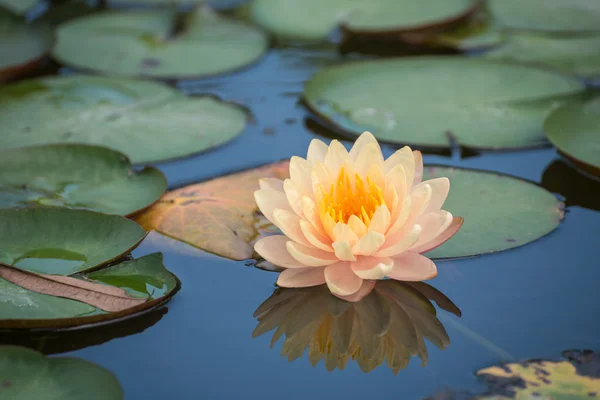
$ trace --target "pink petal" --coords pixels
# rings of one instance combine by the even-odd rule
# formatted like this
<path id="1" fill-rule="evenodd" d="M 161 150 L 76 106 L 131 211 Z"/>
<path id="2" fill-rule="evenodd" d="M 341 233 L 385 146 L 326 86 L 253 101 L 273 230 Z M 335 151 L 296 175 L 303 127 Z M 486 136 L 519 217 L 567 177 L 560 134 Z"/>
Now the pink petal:
<path id="1" fill-rule="evenodd" d="M 317 200 L 319 200 L 320 196 L 323 191 L 329 191 L 331 185 L 334 184 L 337 178 L 334 174 L 325 164 L 320 162 L 316 162 L 313 166 L 310 177 L 311 177 L 311 183 L 313 192 Z"/>
<path id="2" fill-rule="evenodd" d="M 452 222 L 448 228 L 433 240 L 429 242 L 419 246 L 411 249 L 411 251 L 418 253 L 424 253 L 432 250 L 440 246 L 451 238 L 455 234 L 458 232 L 462 225 L 464 220 L 460 217 L 454 217 Z"/>
<path id="3" fill-rule="evenodd" d="M 434 212 L 428 212 L 417 219 L 417 223 L 422 227 L 422 232 L 419 240 L 411 248 L 415 248 L 432 241 L 446 230 L 453 221 L 453 216 L 448 212 L 443 210 L 439 210 Z"/>
<path id="4" fill-rule="evenodd" d="M 326 251 L 333 252 L 332 241 L 329 237 L 323 236 L 310 222 L 300 219 L 300 227 L 304 235 L 311 245 L 319 249 Z"/>
<path id="5" fill-rule="evenodd" d="M 450 188 L 450 184 L 449 179 L 445 177 L 442 177 L 422 182 L 414 188 L 416 189 L 418 186 L 427 184 L 427 185 L 431 186 L 432 192 L 431 199 L 427 208 L 425 212 L 437 211 L 441 209 L 448 196 Z"/>
<path id="6" fill-rule="evenodd" d="M 384 244 L 385 240 L 385 236 L 377 232 L 372 231 L 367 233 L 366 235 L 359 239 L 357 243 L 353 246 L 353 253 L 356 255 L 361 255 L 368 256 L 378 251 L 380 247 Z"/>
<path id="7" fill-rule="evenodd" d="M 385 178 L 388 183 L 393 184 L 395 190 L 397 195 L 398 199 L 404 199 L 408 190 L 407 187 L 406 173 L 402 164 L 396 164 L 390 171 L 386 173 Z"/>
<path id="8" fill-rule="evenodd" d="M 298 216 L 303 217 L 302 208 L 302 204 L 301 195 L 291 179 L 286 179 L 283 183 L 283 188 L 287 199 L 289 204 L 292 209 Z"/>
<path id="9" fill-rule="evenodd" d="M 399 256 L 394 257 L 394 265 L 391 271 L 388 275 L 389 278 L 404 281 L 421 281 L 434 278 L 437 274 L 437 269 L 434 263 L 428 258 L 412 251 L 408 251 Z"/>
<path id="10" fill-rule="evenodd" d="M 356 293 L 361 287 L 363 280 L 353 273 L 350 266 L 350 263 L 342 261 L 328 266 L 325 269 L 325 280 L 331 292 L 336 295 L 347 296 Z"/>
<path id="11" fill-rule="evenodd" d="M 355 162 L 354 167 L 357 173 L 362 176 L 366 176 L 367 173 L 372 165 L 376 165 L 381 169 L 383 166 L 383 157 L 379 146 L 376 142 L 374 143 L 369 143 L 362 147 L 358 154 Z"/>
<path id="12" fill-rule="evenodd" d="M 270 189 L 275 190 L 281 192 L 283 191 L 283 182 L 281 179 L 273 178 L 263 178 L 258 181 L 260 182 L 259 183 L 260 189 Z"/>
<path id="13" fill-rule="evenodd" d="M 335 254 L 318 249 L 311 246 L 307 246 L 296 242 L 288 241 L 286 247 L 288 251 L 294 259 L 308 267 L 326 266 L 339 261 L 335 255 Z"/>
<path id="14" fill-rule="evenodd" d="M 323 235 L 327 235 L 323 227 L 319 213 L 316 205 L 312 199 L 307 196 L 302 196 L 302 212 L 306 220 L 311 223 L 313 227 Z"/>
<path id="15" fill-rule="evenodd" d="M 321 217 L 321 220 L 324 231 L 325 234 L 331 238 L 335 237 L 334 236 L 333 232 L 335 225 L 336 227 L 336 223 L 333 219 L 328 213 L 324 213 Z"/>
<path id="16" fill-rule="evenodd" d="M 335 224 L 333 231 L 333 237 L 332 237 L 334 241 L 343 241 L 348 242 L 352 246 L 358 239 L 357 235 L 354 232 L 347 224 L 340 222 Z"/>
<path id="17" fill-rule="evenodd" d="M 374 254 L 376 257 L 392 257 L 400 254 L 411 248 L 417 241 L 420 235 L 422 230 L 419 225 L 413 225 L 411 229 L 406 232 L 402 231 L 395 235 L 387 237 L 385 243 L 381 249 Z"/>
<path id="18" fill-rule="evenodd" d="M 340 260 L 347 261 L 355 261 L 356 259 L 352 252 L 352 247 L 348 242 L 344 241 L 337 241 L 332 244 L 334 249 L 336 257 Z"/>
<path id="19" fill-rule="evenodd" d="M 392 222 L 387 233 L 388 236 L 394 234 L 399 231 L 403 228 L 411 213 L 412 205 L 412 201 L 410 195 L 403 200 L 403 201 L 398 208 L 397 216 L 391 218 Z"/>
<path id="20" fill-rule="evenodd" d="M 372 144 L 376 146 L 380 154 L 381 152 L 377 139 L 369 132 L 365 130 L 358 138 L 355 142 L 350 151 L 349 154 L 353 161 L 356 161 L 359 156 L 361 152 L 367 145 Z"/>
<path id="21" fill-rule="evenodd" d="M 354 273 L 362 279 L 373 280 L 381 279 L 386 276 L 393 269 L 394 261 L 390 258 L 366 257 L 360 256 L 357 261 L 352 263 L 351 267 Z"/>
<path id="22" fill-rule="evenodd" d="M 297 156 L 293 156 L 290 160 L 289 168 L 290 178 L 294 183 L 294 184 L 300 192 L 306 192 L 312 188 L 311 174 L 312 168 L 312 164 L 306 160 L 302 158 Z"/>
<path id="23" fill-rule="evenodd" d="M 423 164 L 422 153 L 419 151 L 413 151 L 414 163 L 415 167 L 414 178 L 412 183 L 412 187 L 420 183 L 422 179 L 423 175 Z"/>
<path id="24" fill-rule="evenodd" d="M 274 209 L 273 214 L 274 220 L 272 221 L 282 232 L 286 236 L 295 242 L 304 244 L 308 246 L 311 244 L 305 237 L 300 227 L 300 217 L 291 211 L 280 209 Z"/>
<path id="25" fill-rule="evenodd" d="M 317 162 L 323 162 L 327 153 L 328 147 L 325 143 L 317 139 L 313 139 L 310 144 L 308 150 L 306 159 L 312 163 Z"/>
<path id="26" fill-rule="evenodd" d="M 380 233 L 383 235 L 385 235 L 390 225 L 391 217 L 389 210 L 386 205 L 380 205 L 376 210 L 373 216 L 369 225 L 368 230 L 370 232 L 372 231 Z"/>
<path id="27" fill-rule="evenodd" d="M 374 288 L 377 282 L 370 280 L 364 280 L 359 290 L 355 293 L 351 295 L 347 296 L 336 295 L 336 297 L 349 302 L 357 302 L 361 300 L 369 294 Z"/>
<path id="28" fill-rule="evenodd" d="M 259 209 L 262 213 L 270 222 L 275 223 L 273 214 L 275 209 L 286 209 L 291 210 L 291 208 L 286 197 L 284 193 L 271 189 L 261 189 L 254 192 L 254 197 L 257 205 Z"/>
<path id="29" fill-rule="evenodd" d="M 367 228 L 365 224 L 355 215 L 351 215 L 348 221 L 348 225 L 352 230 L 359 239 L 367 233 Z"/>
<path id="30" fill-rule="evenodd" d="M 290 288 L 299 287 L 306 287 L 317 286 L 325 283 L 325 278 L 324 273 L 325 267 L 319 267 L 317 268 L 288 269 L 281 272 L 277 281 L 277 286 Z"/>
<path id="31" fill-rule="evenodd" d="M 404 196 L 400 199 L 395 188 L 393 184 L 387 183 L 385 187 L 384 194 L 384 199 L 390 211 L 391 215 L 391 220 L 395 221 L 400 211 L 398 205 L 400 204 L 400 200 L 404 201 Z"/>
<path id="32" fill-rule="evenodd" d="M 405 172 L 406 180 L 407 184 L 413 182 L 414 178 L 415 170 L 415 159 L 412 150 L 407 146 L 406 146 L 399 150 L 398 150 L 384 162 L 384 173 L 388 173 L 394 166 L 399 164 L 403 166 Z"/>
<path id="33" fill-rule="evenodd" d="M 370 180 L 382 189 L 385 188 L 386 180 L 382 168 L 379 164 L 371 164 L 368 169 L 367 171 L 367 175 Z"/>
<path id="34" fill-rule="evenodd" d="M 337 140 L 333 140 L 330 145 L 326 154 L 324 162 L 325 166 L 331 171 L 332 171 L 336 179 L 339 171 L 342 165 L 346 163 L 350 163 L 350 160 L 348 152 L 344 146 Z"/>
<path id="35" fill-rule="evenodd" d="M 266 260 L 278 266 L 285 268 L 307 268 L 304 264 L 300 263 L 290 255 L 285 244 L 290 240 L 288 238 L 282 235 L 275 235 L 273 236 L 269 236 L 261 239 L 255 243 L 254 248 L 257 253 Z"/>

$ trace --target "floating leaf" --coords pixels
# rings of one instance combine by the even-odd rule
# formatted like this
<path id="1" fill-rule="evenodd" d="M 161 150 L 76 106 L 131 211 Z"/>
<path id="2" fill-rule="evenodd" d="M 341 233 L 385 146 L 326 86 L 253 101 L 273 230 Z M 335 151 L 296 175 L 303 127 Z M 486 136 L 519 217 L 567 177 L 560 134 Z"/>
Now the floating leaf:
<path id="1" fill-rule="evenodd" d="M 85 360 L 74 358 L 47 358 L 42 354 L 26 348 L 14 346 L 0 346 L 0 394 L 2 399 L 29 400 L 51 399 L 70 400 L 123 400 L 123 393 L 117 378 L 110 372 Z"/>
<path id="2" fill-rule="evenodd" d="M 600 96 L 589 99 L 582 99 L 569 103 L 552 113 L 545 122 L 544 128 L 548 138 L 557 149 L 571 159 L 581 168 L 595 175 L 600 176 Z"/>
<path id="3" fill-rule="evenodd" d="M 140 171 L 133 170 L 129 161 L 123 154 L 102 147 L 73 144 L 40 146 L 0 151 L 0 208 L 19 207 L 39 204 L 92 210 L 110 214 L 130 215 L 149 206 L 160 198 L 167 188 L 166 178 L 158 169 L 147 167 Z"/>
<path id="4" fill-rule="evenodd" d="M 41 0 L 0 0 L 0 8 L 4 8 L 16 14 L 24 14 L 26 13 L 41 3 Z"/>
<path id="5" fill-rule="evenodd" d="M 259 306 L 254 315 L 259 322 L 252 335 L 256 337 L 276 328 L 271 343 L 272 347 L 281 337 L 285 336 L 282 353 L 290 362 L 301 357 L 307 347 L 309 361 L 315 367 L 322 358 L 327 370 L 344 369 L 350 359 L 354 359 L 364 373 L 368 373 L 386 362 L 395 374 L 407 367 L 412 356 L 418 355 L 425 366 L 428 357 L 424 337 L 442 350 L 450 344 L 450 340 L 443 326 L 437 318 L 435 309 L 429 300 L 430 296 L 460 314 L 459 310 L 445 295 L 426 284 L 412 285 L 392 280 L 376 281 L 374 291 L 357 303 L 348 303 L 332 295 L 325 285 L 296 289 L 279 289 Z"/>
<path id="6" fill-rule="evenodd" d="M 483 54 L 485 58 L 523 62 L 551 68 L 564 73 L 588 77 L 600 76 L 600 34 L 584 36 L 554 36 L 511 32 L 503 45 Z"/>
<path id="7" fill-rule="evenodd" d="M 12 79 L 26 74 L 38 67 L 45 59 L 50 49 L 52 33 L 46 27 L 36 24 L 27 24 L 22 20 L 5 12 L 0 9 L 0 82 Z"/>
<path id="8" fill-rule="evenodd" d="M 135 163 L 139 163 L 171 159 L 191 155 L 224 144 L 241 134 L 246 122 L 246 112 L 238 107 L 218 101 L 211 97 L 189 98 L 169 87 L 158 83 L 119 78 L 84 76 L 48 77 L 11 84 L 0 88 L 0 117 L 2 121 L 2 137 L 0 149 L 12 149 L 17 147 L 65 142 L 95 144 L 109 147 L 124 153 Z"/>
<path id="9" fill-rule="evenodd" d="M 442 246 L 426 254 L 433 258 L 449 258 L 470 256 L 495 252 L 517 247 L 533 241 L 549 233 L 559 226 L 564 214 L 563 204 L 551 193 L 536 184 L 517 178 L 492 172 L 441 166 L 425 166 L 423 180 L 441 177 L 448 177 L 451 183 L 451 191 L 443 207 L 454 215 L 464 217 L 464 222 L 458 233 Z"/>
<path id="10" fill-rule="evenodd" d="M 37 207 L 24 209 L 5 209 L 0 211 L 0 262 L 15 266 L 21 269 L 44 274 L 69 275 L 102 265 L 114 260 L 129 252 L 139 244 L 145 235 L 144 229 L 132 221 L 120 216 L 102 214 L 84 210 L 74 210 L 52 207 Z"/>
<path id="11" fill-rule="evenodd" d="M 290 39 L 308 41 L 325 39 L 328 33 L 340 25 L 354 33 L 375 34 L 388 34 L 442 27 L 462 20 L 472 13 L 479 3 L 473 0 L 448 0 L 443 2 L 435 0 L 422 0 L 417 2 L 408 0 L 373 0 L 366 2 L 359 0 L 331 0 L 326 2 L 315 0 L 305 0 L 300 8 L 295 0 L 252 0 L 247 11 L 252 21 L 282 39 Z"/>
<path id="12" fill-rule="evenodd" d="M 52 53 L 55 58 L 61 62 L 80 68 L 111 74 L 130 76 L 144 76 L 160 78 L 186 78 L 217 74 L 236 70 L 258 60 L 268 48 L 268 39 L 265 34 L 248 25 L 221 17 L 205 9 L 201 9 L 185 19 L 183 30 L 178 31 L 176 14 L 163 10 L 152 11 L 106 12 L 75 19 L 62 24 L 57 31 L 57 42 Z"/>
<path id="13" fill-rule="evenodd" d="M 584 89 L 584 84 L 573 78 L 528 66 L 483 60 L 454 57 L 418 57 L 398 59 L 358 62 L 327 68 L 315 74 L 305 86 L 304 99 L 309 108 L 344 132 L 354 137 L 366 130 L 371 131 L 380 140 L 397 144 L 410 144 L 419 146 L 450 147 L 450 138 L 465 146 L 483 149 L 526 148 L 546 144 L 542 129 L 543 121 L 552 109 L 566 100 L 580 95 Z"/>
<path id="14" fill-rule="evenodd" d="M 167 193 L 159 202 L 135 219 L 147 230 L 156 230 L 164 234 L 215 254 L 237 260 L 249 259 L 253 254 L 253 244 L 262 232 L 272 230 L 272 225 L 266 223 L 259 213 L 253 195 L 259 187 L 258 179 L 273 177 L 282 179 L 288 175 L 288 162 L 282 162 L 237 173 L 186 187 Z"/>
<path id="15" fill-rule="evenodd" d="M 560 194 L 565 200 L 566 207 L 578 206 L 592 210 L 600 211 L 600 180 L 593 178 L 586 174 L 582 174 L 575 169 L 565 161 L 560 159 L 554 161 L 547 167 L 542 176 L 541 185 L 552 193 Z"/>
<path id="16" fill-rule="evenodd" d="M 488 5 L 493 15 L 504 25 L 511 28 L 526 30 L 536 30 L 552 32 L 579 32 L 600 31 L 600 2 L 594 0 L 488 0 Z"/>
<path id="17" fill-rule="evenodd" d="M 123 297 L 125 293 L 128 298 L 127 304 L 119 299 L 119 307 L 112 307 L 112 311 L 106 312 L 97 307 L 108 303 L 95 301 L 93 305 L 63 297 L 59 292 L 62 288 L 54 287 L 49 294 L 41 294 L 0 278 L 0 328 L 26 329 L 61 328 L 93 324 L 108 321 L 119 320 L 127 316 L 134 316 L 157 308 L 166 303 L 179 289 L 179 283 L 176 277 L 164 268 L 161 253 L 155 253 L 135 260 L 123 262 L 98 271 L 67 277 L 52 278 L 73 287 L 75 285 L 86 288 L 88 294 L 92 290 L 98 291 L 99 285 L 103 285 L 105 294 L 109 293 Z M 75 289 L 66 289 L 65 294 L 74 294 Z M 103 296 L 98 295 L 96 300 Z"/>

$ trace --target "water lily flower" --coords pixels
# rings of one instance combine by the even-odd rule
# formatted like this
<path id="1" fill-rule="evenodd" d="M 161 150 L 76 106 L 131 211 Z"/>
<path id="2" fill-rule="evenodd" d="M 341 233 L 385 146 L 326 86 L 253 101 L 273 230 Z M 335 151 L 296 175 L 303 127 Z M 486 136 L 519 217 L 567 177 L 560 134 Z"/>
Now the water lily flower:
<path id="1" fill-rule="evenodd" d="M 421 153 L 404 147 L 385 160 L 377 141 L 371 133 L 364 132 L 349 151 L 336 139 L 328 146 L 316 138 L 310 144 L 306 159 L 292 156 L 289 168 L 290 178 L 283 181 L 272 178 L 260 180 L 260 189 L 254 193 L 260 212 L 284 234 L 261 238 L 255 245 L 256 252 L 266 260 L 283 268 L 277 282 L 280 287 L 309 287 L 326 283 L 331 293 L 348 301 L 358 301 L 372 291 L 375 281 L 385 277 L 403 281 L 421 281 L 433 278 L 438 274 L 434 263 L 422 254 L 441 245 L 456 233 L 462 224 L 462 218 L 455 218 L 447 211 L 441 209 L 449 193 L 450 184 L 448 178 L 438 178 L 422 182 L 423 168 Z"/>

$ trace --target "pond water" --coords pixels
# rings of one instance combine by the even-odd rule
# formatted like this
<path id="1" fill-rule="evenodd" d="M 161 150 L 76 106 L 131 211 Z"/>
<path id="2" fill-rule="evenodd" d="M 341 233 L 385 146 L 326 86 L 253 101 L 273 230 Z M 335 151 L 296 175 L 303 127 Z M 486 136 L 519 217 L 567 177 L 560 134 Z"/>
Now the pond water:
<path id="1" fill-rule="evenodd" d="M 306 355 L 292 362 L 280 355 L 282 341 L 270 349 L 271 333 L 252 338 L 257 321 L 252 314 L 273 292 L 277 275 L 241 262 L 230 261 L 152 236 L 133 253 L 135 257 L 157 251 L 165 252 L 165 265 L 182 280 L 182 289 L 163 310 L 110 327 L 95 328 L 105 339 L 93 338 L 89 344 L 101 342 L 112 336 L 125 336 L 74 351 L 88 333 L 66 335 L 57 346 L 50 334 L 44 349 L 90 360 L 114 372 L 123 386 L 126 399 L 238 399 L 244 397 L 268 399 L 319 399 L 331 398 L 362 399 L 374 396 L 383 399 L 422 399 L 448 389 L 480 391 L 486 389 L 473 373 L 478 369 L 498 363 L 533 358 L 557 358 L 566 349 L 600 349 L 600 263 L 597 256 L 600 231 L 600 183 L 576 173 L 550 148 L 526 151 L 480 154 L 457 148 L 450 154 L 425 153 L 424 162 L 492 170 L 541 183 L 564 199 L 568 206 L 565 220 L 555 232 L 529 245 L 497 254 L 438 263 L 439 275 L 429 283 L 450 298 L 461 310 L 462 318 L 438 309 L 438 317 L 448 333 L 450 344 L 443 352 L 428 342 L 429 361 L 424 367 L 416 356 L 397 376 L 385 364 L 366 374 L 351 360 L 343 371 L 328 372 L 322 362 L 313 368 Z M 320 67 L 342 60 L 331 50 L 272 49 L 261 62 L 235 74 L 201 81 L 177 83 L 178 87 L 188 94 L 211 93 L 229 101 L 240 103 L 251 109 L 252 122 L 241 137 L 213 151 L 182 160 L 157 164 L 167 177 L 171 188 L 305 153 L 310 140 L 326 132 L 297 101 L 304 81 Z M 382 146 L 386 157 L 395 150 L 389 146 Z"/>

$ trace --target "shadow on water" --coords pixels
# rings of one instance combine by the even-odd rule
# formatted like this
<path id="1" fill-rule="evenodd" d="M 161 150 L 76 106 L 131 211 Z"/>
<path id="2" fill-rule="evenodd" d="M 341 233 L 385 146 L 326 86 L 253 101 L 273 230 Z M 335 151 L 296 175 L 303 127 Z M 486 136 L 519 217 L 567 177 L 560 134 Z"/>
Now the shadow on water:
<path id="1" fill-rule="evenodd" d="M 593 178 L 582 173 L 577 170 L 562 159 L 557 159 L 550 164 L 543 173 L 541 185 L 550 191 L 562 195 L 565 199 L 566 207 L 577 206 L 593 210 L 600 211 L 600 180 Z"/>
<path id="2" fill-rule="evenodd" d="M 350 360 L 355 361 L 363 372 L 368 373 L 385 363 L 396 374 L 407 367 L 412 356 L 419 356 L 424 367 L 429 359 L 424 337 L 441 350 L 445 349 L 450 343 L 450 339 L 443 325 L 437 317 L 432 301 L 436 302 L 439 307 L 460 317 L 461 313 L 457 306 L 441 292 L 426 283 L 406 283 L 390 280 L 378 281 L 373 291 L 359 302 L 352 303 L 339 299 L 330 293 L 326 285 L 296 289 L 278 289 L 258 307 L 254 314 L 259 322 L 253 333 L 254 338 L 275 329 L 271 342 L 272 348 L 281 337 L 285 337 L 281 352 L 290 362 L 300 358 L 307 348 L 309 362 L 315 367 L 322 359 L 327 370 L 344 369 Z"/>

